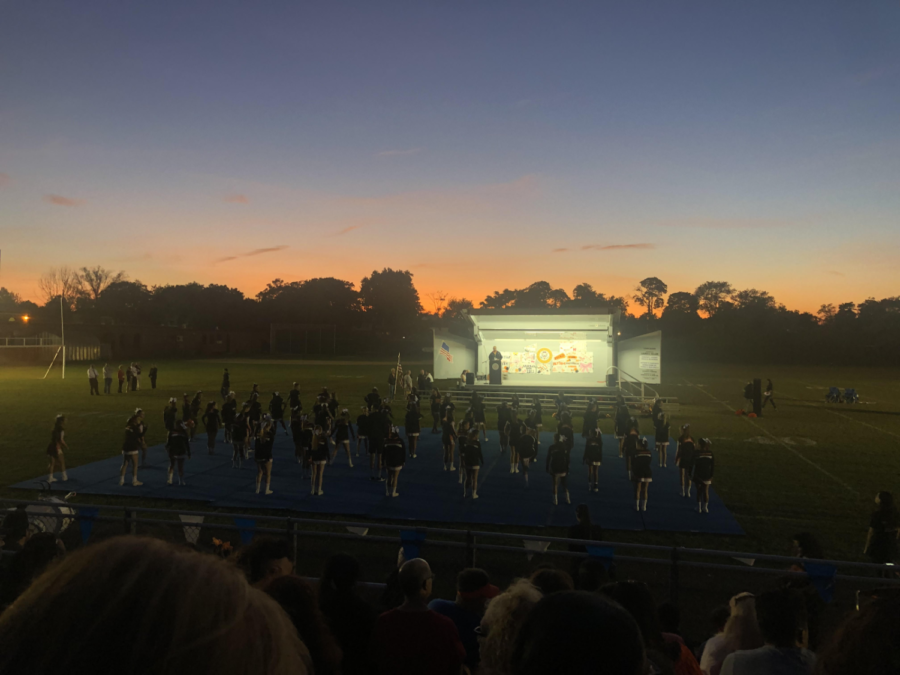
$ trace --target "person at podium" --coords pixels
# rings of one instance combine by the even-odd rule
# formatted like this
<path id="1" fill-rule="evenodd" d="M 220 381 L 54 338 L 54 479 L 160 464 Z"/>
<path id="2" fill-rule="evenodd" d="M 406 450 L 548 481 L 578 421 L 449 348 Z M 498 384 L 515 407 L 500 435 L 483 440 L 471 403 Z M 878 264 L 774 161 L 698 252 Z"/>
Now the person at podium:
<path id="1" fill-rule="evenodd" d="M 489 365 L 491 365 L 495 362 L 502 363 L 502 354 L 498 351 L 496 346 L 494 346 L 491 353 L 490 353 L 488 358 L 489 362 Z"/>
<path id="2" fill-rule="evenodd" d="M 494 346 L 488 356 L 489 366 L 489 383 L 493 385 L 497 384 L 501 384 L 502 372 L 502 354 L 498 351 L 496 346 Z"/>

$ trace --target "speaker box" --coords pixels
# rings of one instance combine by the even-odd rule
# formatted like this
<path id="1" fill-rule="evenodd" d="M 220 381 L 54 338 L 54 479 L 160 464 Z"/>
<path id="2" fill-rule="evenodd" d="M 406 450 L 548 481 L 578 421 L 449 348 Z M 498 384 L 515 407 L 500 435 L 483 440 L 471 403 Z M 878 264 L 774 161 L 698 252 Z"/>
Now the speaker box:
<path id="1" fill-rule="evenodd" d="M 469 371 L 466 375 L 466 384 L 469 385 L 474 385 L 475 383 L 475 373 Z"/>

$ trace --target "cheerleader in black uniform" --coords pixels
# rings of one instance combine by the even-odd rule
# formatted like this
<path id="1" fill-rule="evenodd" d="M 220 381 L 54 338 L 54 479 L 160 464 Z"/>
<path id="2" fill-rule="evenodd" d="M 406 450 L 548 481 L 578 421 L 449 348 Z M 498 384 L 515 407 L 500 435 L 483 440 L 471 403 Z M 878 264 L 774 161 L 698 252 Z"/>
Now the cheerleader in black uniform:
<path id="1" fill-rule="evenodd" d="M 559 433 L 555 433 L 553 444 L 549 447 L 546 462 L 546 471 L 552 475 L 553 479 L 553 504 L 558 505 L 557 493 L 560 483 L 565 491 L 565 499 L 567 504 L 571 504 L 569 492 L 567 488 L 567 476 L 569 468 L 570 454 L 568 447 L 562 438 Z"/>
<path id="2" fill-rule="evenodd" d="M 589 470 L 589 491 L 599 492 L 598 484 L 599 482 L 599 469 L 602 463 L 602 437 L 596 427 L 590 430 L 589 435 L 585 443 L 583 463 L 587 465 Z"/>
<path id="3" fill-rule="evenodd" d="M 360 447 L 365 440 L 366 452 L 368 451 L 368 417 L 367 408 L 363 406 L 362 412 L 357 418 L 356 422 L 357 428 L 357 435 L 356 456 L 359 457 Z"/>
<path id="4" fill-rule="evenodd" d="M 440 392 L 437 388 L 433 388 L 430 398 L 430 408 L 433 419 L 433 423 L 432 434 L 440 433 L 439 427 L 441 422 L 441 405 L 442 397 Z"/>
<path id="5" fill-rule="evenodd" d="M 336 420 L 338 416 L 339 402 L 337 398 L 336 392 L 332 392 L 328 397 L 326 403 L 332 420 Z"/>
<path id="6" fill-rule="evenodd" d="M 667 450 L 669 442 L 670 424 L 668 417 L 665 413 L 660 412 L 657 418 L 655 433 L 655 445 L 659 458 L 659 466 L 663 468 L 667 467 Z"/>
<path id="7" fill-rule="evenodd" d="M 350 450 L 351 440 L 355 440 L 354 433 L 350 419 L 348 409 L 343 409 L 335 424 L 333 434 L 334 447 L 332 456 L 329 463 L 333 464 L 336 457 L 339 445 L 343 445 L 347 454 L 349 467 L 353 469 L 353 465 Z"/>
<path id="8" fill-rule="evenodd" d="M 457 435 L 452 422 L 445 420 L 442 423 L 442 438 L 444 471 L 451 471 L 455 470 L 454 461 L 454 457 L 455 443 Z"/>
<path id="9" fill-rule="evenodd" d="M 536 442 L 539 446 L 540 442 L 540 433 L 542 429 L 542 404 L 538 396 L 534 396 L 532 402 L 532 407 L 531 414 L 533 414 L 537 431 Z"/>
<path id="10" fill-rule="evenodd" d="M 217 410 L 215 401 L 210 401 L 207 405 L 206 410 L 202 418 L 203 423 L 207 434 L 207 440 L 208 454 L 214 454 L 217 434 L 218 429 L 222 421 L 218 410 Z"/>
<path id="11" fill-rule="evenodd" d="M 466 497 L 467 492 L 467 488 L 471 488 L 473 499 L 478 499 L 477 486 L 477 480 L 479 471 L 484 462 L 481 445 L 478 440 L 478 428 L 470 430 L 470 432 L 463 451 L 461 448 L 461 465 L 464 466 L 465 478 L 463 484 L 463 497 Z"/>
<path id="12" fill-rule="evenodd" d="M 196 431 L 196 426 L 201 414 L 202 404 L 202 392 L 197 391 L 190 404 L 191 419 L 195 425 L 190 430 L 190 437 L 192 441 Z"/>
<path id="13" fill-rule="evenodd" d="M 442 421 L 449 421 L 456 430 L 455 415 L 455 405 L 452 401 L 449 395 L 445 395 L 441 404 L 441 413 Z"/>
<path id="14" fill-rule="evenodd" d="M 523 425 L 524 429 L 520 427 L 520 434 L 516 446 L 516 451 L 521 462 L 526 486 L 529 484 L 529 471 L 531 462 L 536 459 L 537 455 L 536 430 Z"/>
<path id="15" fill-rule="evenodd" d="M 473 414 L 473 420 L 476 430 L 480 430 L 483 434 L 484 442 L 487 442 L 486 429 L 485 406 L 483 399 L 477 392 L 473 392 L 473 398 L 470 409 Z"/>
<path id="16" fill-rule="evenodd" d="M 327 400 L 320 396 L 320 397 L 313 409 L 314 415 L 314 421 L 315 425 L 320 426 L 326 434 L 326 436 L 330 434 L 332 426 L 332 416 Z"/>
<path id="17" fill-rule="evenodd" d="M 596 402 L 592 402 L 588 404 L 583 417 L 583 426 L 581 434 L 583 438 L 588 438 L 591 432 L 597 429 L 599 417 L 599 408 Z"/>
<path id="18" fill-rule="evenodd" d="M 191 412 L 191 402 L 188 394 L 184 392 L 183 396 L 181 410 L 182 416 L 182 420 L 189 432 L 189 439 L 193 440 L 195 421 L 192 417 Z"/>
<path id="19" fill-rule="evenodd" d="M 692 471 L 692 467 L 695 450 L 695 445 L 690 432 L 690 425 L 686 424 L 682 426 L 682 435 L 678 438 L 675 461 L 680 471 L 681 485 L 681 496 L 690 498 L 691 485 L 690 478 Z"/>
<path id="20" fill-rule="evenodd" d="M 173 484 L 173 476 L 177 466 L 179 485 L 184 485 L 184 462 L 189 449 L 188 430 L 183 421 L 176 421 L 172 429 L 168 432 L 166 445 L 166 449 L 169 460 L 169 466 L 167 474 L 167 485 Z"/>
<path id="21" fill-rule="evenodd" d="M 249 403 L 243 403 L 240 411 L 236 415 L 232 427 L 231 441 L 233 446 L 232 468 L 241 468 L 243 460 L 246 459 L 246 447 L 250 433 L 249 410 L 250 408 Z"/>
<path id="22" fill-rule="evenodd" d="M 301 413 L 300 408 L 296 407 L 291 410 L 290 423 L 289 424 L 295 451 L 295 457 L 302 466 L 305 455 L 303 444 L 303 433 L 304 417 Z"/>
<path id="23" fill-rule="evenodd" d="M 237 404 L 234 392 L 229 392 L 226 397 L 221 410 L 221 414 L 224 430 L 224 442 L 227 444 L 231 443 L 233 425 L 237 412 Z"/>
<path id="24" fill-rule="evenodd" d="M 510 458 L 510 473 L 517 473 L 519 470 L 518 463 L 519 465 L 518 445 L 524 426 L 522 422 L 517 417 L 515 410 L 511 410 L 511 415 L 508 434 L 509 436 Z"/>
<path id="25" fill-rule="evenodd" d="M 311 495 L 316 495 L 320 496 L 324 494 L 322 487 L 325 466 L 328 461 L 329 450 L 328 445 L 328 437 L 326 431 L 320 426 L 315 426 L 310 455 L 311 463 Z"/>
<path id="26" fill-rule="evenodd" d="M 636 510 L 647 510 L 648 493 L 649 483 L 652 482 L 652 454 L 646 439 L 640 439 L 638 443 L 637 448 L 632 458 L 632 472 L 631 474 L 635 487 Z"/>
<path id="27" fill-rule="evenodd" d="M 554 400 L 556 406 L 558 411 L 566 407 L 568 402 L 567 397 L 563 391 L 559 391 Z"/>
<path id="28" fill-rule="evenodd" d="M 144 412 L 139 408 L 134 411 L 134 416 L 138 418 L 136 429 L 141 451 L 141 466 L 147 467 L 146 456 L 148 448 L 146 440 L 146 435 L 148 427 L 144 419 Z"/>
<path id="29" fill-rule="evenodd" d="M 520 406 L 520 400 L 518 394 L 513 393 L 511 398 L 511 402 L 510 406 L 513 414 L 517 414 Z"/>
<path id="30" fill-rule="evenodd" d="M 257 467 L 256 486 L 256 493 L 259 494 L 261 489 L 261 482 L 264 474 L 266 484 L 265 495 L 274 494 L 270 488 L 273 458 L 273 449 L 276 432 L 276 426 L 270 415 L 266 414 L 262 419 L 256 438 L 255 449 L 255 458 Z"/>
<path id="31" fill-rule="evenodd" d="M 164 410 L 164 426 L 168 433 L 174 429 L 177 418 L 178 411 L 177 400 L 175 397 L 170 397 L 168 406 Z"/>
<path id="32" fill-rule="evenodd" d="M 309 419 L 307 415 L 301 415 L 302 424 L 301 439 L 301 451 L 302 455 L 301 472 L 301 476 L 304 480 L 311 471 L 312 464 L 311 459 L 312 446 L 315 436 L 314 424 Z"/>
<path id="33" fill-rule="evenodd" d="M 262 418 L 262 412 L 261 405 L 259 401 L 259 393 L 255 390 L 248 401 L 249 405 L 248 417 L 250 428 L 250 435 L 254 437 L 257 436 L 260 426 Z M 253 451 L 251 447 L 248 446 L 248 455 Z"/>
<path id="34" fill-rule="evenodd" d="M 399 496 L 397 489 L 399 474 L 405 463 L 406 459 L 406 450 L 397 427 L 392 427 L 384 446 L 383 454 L 382 455 L 384 464 L 387 470 L 386 491 L 386 496 L 397 497 Z"/>
<path id="35" fill-rule="evenodd" d="M 126 470 L 129 464 L 131 464 L 133 477 L 132 482 L 132 486 L 140 486 L 144 484 L 137 479 L 138 469 L 138 456 L 141 450 L 140 421 L 140 416 L 142 413 L 139 408 L 133 416 L 128 419 L 125 429 L 125 436 L 122 447 L 123 462 L 120 472 L 120 477 L 119 486 L 124 485 Z"/>
<path id="36" fill-rule="evenodd" d="M 693 483 L 696 487 L 697 491 L 698 513 L 708 513 L 709 489 L 714 475 L 715 459 L 711 447 L 711 441 L 707 438 L 700 438 L 699 447 L 693 458 L 691 477 Z"/>
<path id="37" fill-rule="evenodd" d="M 384 419 L 381 412 L 378 408 L 371 408 L 368 416 L 367 427 L 368 437 L 367 444 L 370 461 L 370 479 L 377 481 L 384 480 L 381 475 L 381 455 L 386 438 L 385 425 Z"/>
<path id="38" fill-rule="evenodd" d="M 420 421 L 422 417 L 417 403 L 411 393 L 408 398 L 409 399 L 407 411 L 405 417 L 405 431 L 409 446 L 409 454 L 411 458 L 417 458 L 417 444 L 419 436 L 421 432 Z"/>
<path id="39" fill-rule="evenodd" d="M 568 451 L 571 452 L 574 447 L 574 431 L 569 413 L 565 412 L 562 416 L 562 418 L 558 427 L 558 433 L 567 447 Z"/>
<path id="40" fill-rule="evenodd" d="M 506 401 L 504 401 L 497 409 L 497 416 L 498 430 L 500 438 L 500 454 L 502 455 L 508 446 L 509 444 L 509 423 L 511 411 Z"/>
<path id="41" fill-rule="evenodd" d="M 299 408 L 302 412 L 302 404 L 300 399 L 300 395 L 299 386 L 297 382 L 293 382 L 292 388 L 289 392 L 289 405 L 292 412 L 295 408 Z"/>
<path id="42" fill-rule="evenodd" d="M 276 390 L 268 405 L 269 412 L 272 417 L 273 422 L 276 426 L 280 423 L 286 435 L 288 435 L 288 432 L 284 422 L 284 400 Z"/>
<path id="43" fill-rule="evenodd" d="M 624 453 L 624 440 L 628 432 L 630 416 L 628 409 L 624 402 L 624 398 L 620 395 L 617 403 L 615 415 L 614 431 L 615 435 L 619 442 L 619 458 L 623 457 Z"/>
<path id="44" fill-rule="evenodd" d="M 59 463 L 61 471 L 61 477 L 64 482 L 68 480 L 65 464 L 64 454 L 64 450 L 68 450 L 67 445 L 64 439 L 65 431 L 65 415 L 57 415 L 51 436 L 51 440 L 47 447 L 46 452 L 49 458 L 49 470 L 48 483 L 57 482 L 54 477 L 55 465 Z"/>
<path id="45" fill-rule="evenodd" d="M 626 463 L 626 468 L 629 480 L 632 480 L 632 460 L 639 448 L 641 441 L 637 428 L 630 426 L 629 431 L 622 441 L 622 450 Z"/>

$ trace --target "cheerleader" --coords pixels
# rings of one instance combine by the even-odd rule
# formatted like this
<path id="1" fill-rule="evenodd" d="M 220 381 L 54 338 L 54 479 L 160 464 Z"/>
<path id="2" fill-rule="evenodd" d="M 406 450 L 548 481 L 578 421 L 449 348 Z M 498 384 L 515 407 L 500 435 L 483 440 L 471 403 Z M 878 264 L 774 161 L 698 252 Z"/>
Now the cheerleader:
<path id="1" fill-rule="evenodd" d="M 384 464 L 387 470 L 387 477 L 385 491 L 386 496 L 397 497 L 399 496 L 397 489 L 399 474 L 405 463 L 406 459 L 406 449 L 400 436 L 398 427 L 392 427 L 388 437 L 385 443 L 382 455 Z"/>
<path id="2" fill-rule="evenodd" d="M 356 456 L 359 457 L 360 447 L 365 440 L 366 452 L 368 451 L 368 419 L 367 408 L 363 406 L 362 413 L 357 418 L 356 422 L 357 428 L 357 435 Z"/>
<path id="3" fill-rule="evenodd" d="M 318 398 L 316 403 L 313 408 L 314 424 L 321 427 L 327 436 L 330 432 L 332 425 L 332 417 L 327 400 L 324 395 L 320 395 Z"/>
<path id="4" fill-rule="evenodd" d="M 202 406 L 202 392 L 197 391 L 190 404 L 190 414 L 193 425 L 190 430 L 190 437 L 192 441 L 195 434 L 197 422 L 200 418 L 200 414 Z"/>
<path id="5" fill-rule="evenodd" d="M 534 420 L 537 432 L 536 441 L 539 446 L 540 442 L 540 433 L 542 429 L 542 404 L 538 396 L 534 396 L 532 402 L 532 408 L 530 414 L 534 416 Z"/>
<path id="6" fill-rule="evenodd" d="M 224 428 L 224 441 L 226 444 L 231 443 L 233 425 L 237 412 L 237 404 L 234 392 L 228 392 L 225 398 L 221 411 L 221 416 Z"/>
<path id="7" fill-rule="evenodd" d="M 374 481 L 380 481 L 384 480 L 381 474 L 381 455 L 386 437 L 385 428 L 385 422 L 380 410 L 376 408 L 372 408 L 369 413 L 367 423 L 368 438 L 367 443 L 370 461 L 370 479 Z"/>
<path id="8" fill-rule="evenodd" d="M 599 408 L 596 402 L 593 401 L 588 404 L 583 416 L 583 426 L 581 434 L 582 438 L 589 438 L 591 432 L 597 429 L 599 417 Z"/>
<path id="9" fill-rule="evenodd" d="M 286 435 L 289 434 L 284 422 L 284 400 L 276 390 L 268 405 L 268 409 L 271 416 L 276 427 L 280 423 Z"/>
<path id="10" fill-rule="evenodd" d="M 250 435 L 255 437 L 257 435 L 262 417 L 262 412 L 261 405 L 259 402 L 259 395 L 258 391 L 253 391 L 247 403 L 249 406 L 248 415 L 248 419 L 250 427 Z M 256 388 L 258 385 L 254 385 Z"/>
<path id="11" fill-rule="evenodd" d="M 297 382 L 293 382 L 292 388 L 289 392 L 289 405 L 292 412 L 295 408 L 299 408 L 302 412 L 302 405 L 300 399 L 300 395 L 299 386 Z"/>
<path id="12" fill-rule="evenodd" d="M 338 417 L 334 427 L 333 436 L 334 447 L 332 456 L 329 463 L 333 464 L 336 457 L 339 445 L 343 445 L 347 454 L 349 467 L 353 469 L 353 465 L 350 450 L 351 440 L 355 440 L 354 432 L 350 421 L 348 409 L 343 409 L 342 414 Z"/>
<path id="13" fill-rule="evenodd" d="M 510 407 L 514 414 L 517 414 L 518 410 L 520 406 L 520 401 L 519 397 L 517 393 L 513 393 L 511 399 L 511 403 Z"/>
<path id="14" fill-rule="evenodd" d="M 663 468 L 667 467 L 667 450 L 669 442 L 670 424 L 668 416 L 664 413 L 660 412 L 658 416 L 655 431 L 655 445 L 659 458 L 659 466 Z"/>
<path id="15" fill-rule="evenodd" d="M 191 402 L 188 394 L 184 392 L 183 396 L 181 410 L 182 416 L 182 420 L 189 432 L 189 439 L 193 441 L 195 421 L 192 419 L 191 410 Z"/>
<path id="16" fill-rule="evenodd" d="M 221 426 L 222 420 L 215 401 L 210 401 L 207 405 L 206 409 L 201 420 L 204 424 L 207 435 L 207 446 L 209 455 L 214 454 L 217 433 L 219 426 Z"/>
<path id="17" fill-rule="evenodd" d="M 616 407 L 614 426 L 614 432 L 619 444 L 619 457 L 624 457 L 624 441 L 625 437 L 628 433 L 630 414 L 622 396 L 619 395 Z"/>
<path id="18" fill-rule="evenodd" d="M 241 468 L 243 460 L 246 459 L 246 447 L 250 433 L 250 428 L 249 413 L 250 407 L 249 403 L 243 403 L 240 411 L 236 415 L 232 427 L 231 441 L 233 446 L 232 468 Z"/>
<path id="19" fill-rule="evenodd" d="M 169 465 L 167 473 L 167 485 L 172 485 L 174 472 L 177 466 L 179 485 L 184 485 L 184 462 L 189 449 L 188 430 L 183 421 L 176 421 L 174 427 L 168 432 L 166 446 L 166 451 L 169 458 Z"/>
<path id="20" fill-rule="evenodd" d="M 324 493 L 322 487 L 325 467 L 328 461 L 329 450 L 327 433 L 323 427 L 317 425 L 314 429 L 310 454 L 311 470 L 311 495 L 315 495 L 322 496 Z"/>
<path id="21" fill-rule="evenodd" d="M 709 489 L 714 475 L 715 459 L 711 447 L 711 441 L 707 438 L 700 438 L 699 443 L 699 448 L 694 456 L 691 471 L 691 479 L 697 490 L 698 513 L 708 513 Z"/>
<path id="22" fill-rule="evenodd" d="M 632 466 L 631 479 L 635 486 L 636 511 L 647 510 L 648 493 L 649 483 L 652 482 L 652 454 L 646 439 L 640 439 L 638 443 L 637 448 L 632 458 Z"/>
<path id="23" fill-rule="evenodd" d="M 457 433 L 460 438 L 467 438 L 469 431 L 476 427 L 474 419 L 474 415 L 470 408 L 465 413 L 462 421 L 457 426 Z"/>
<path id="24" fill-rule="evenodd" d="M 509 424 L 511 411 L 506 401 L 503 401 L 497 410 L 497 414 L 498 430 L 500 438 L 500 454 L 502 455 L 508 446 L 509 444 Z"/>
<path id="25" fill-rule="evenodd" d="M 622 452 L 625 459 L 628 476 L 629 480 L 632 480 L 632 459 L 637 452 L 641 441 L 637 428 L 631 425 L 627 434 L 622 441 Z"/>
<path id="26" fill-rule="evenodd" d="M 681 496 L 690 498 L 691 485 L 690 478 L 692 471 L 692 467 L 695 450 L 695 445 L 690 432 L 690 424 L 684 424 L 681 429 L 682 433 L 678 439 L 677 444 L 675 462 L 680 471 L 681 489 Z"/>
<path id="27" fill-rule="evenodd" d="M 292 408 L 289 425 L 295 452 L 295 457 L 299 464 L 303 464 L 305 454 L 302 441 L 303 439 L 303 430 L 304 420 L 299 408 Z"/>
<path id="28" fill-rule="evenodd" d="M 442 397 L 440 392 L 436 387 L 432 389 L 430 397 L 430 408 L 433 420 L 432 434 L 440 433 L 439 427 L 441 419 L 441 405 Z"/>
<path id="29" fill-rule="evenodd" d="M 256 486 L 256 493 L 259 494 L 261 489 L 261 482 L 264 475 L 266 484 L 265 494 L 270 496 L 274 492 L 270 489 L 273 459 L 273 449 L 276 432 L 276 426 L 270 415 L 266 414 L 262 419 L 255 441 L 255 459 L 257 467 Z"/>
<path id="30" fill-rule="evenodd" d="M 569 492 L 567 486 L 567 476 L 569 468 L 570 453 L 567 445 L 559 433 L 555 433 L 553 444 L 549 447 L 546 462 L 546 471 L 552 475 L 553 479 L 553 504 L 558 505 L 557 493 L 560 483 L 565 491 L 565 499 L 567 504 L 571 504 Z"/>
<path id="31" fill-rule="evenodd" d="M 448 421 L 456 429 L 455 419 L 454 415 L 456 406 L 452 401 L 448 393 L 444 397 L 441 404 L 441 413 L 442 421 Z"/>
<path id="32" fill-rule="evenodd" d="M 131 464 L 133 477 L 132 482 L 132 486 L 140 486 L 144 484 L 137 479 L 138 467 L 138 455 L 141 449 L 140 424 L 140 416 L 141 412 L 138 408 L 133 416 L 128 419 L 125 429 L 125 437 L 122 447 L 123 463 L 120 470 L 120 477 L 119 486 L 124 485 L 126 470 L 129 464 Z"/>
<path id="33" fill-rule="evenodd" d="M 509 438 L 510 458 L 510 473 L 518 473 L 519 469 L 518 465 L 519 463 L 518 446 L 521 436 L 525 429 L 524 423 L 517 419 L 516 411 L 511 408 L 511 416 L 508 434 Z"/>
<path id="34" fill-rule="evenodd" d="M 451 471 L 455 470 L 454 461 L 454 457 L 455 443 L 457 435 L 452 422 L 445 420 L 442 423 L 443 468 L 444 471 Z"/>
<path id="35" fill-rule="evenodd" d="M 572 425 L 571 418 L 568 412 L 564 412 L 558 428 L 558 432 L 569 452 L 571 452 L 574 447 L 574 430 Z"/>
<path id="36" fill-rule="evenodd" d="M 136 430 L 141 452 L 141 466 L 147 467 L 146 456 L 148 448 L 146 440 L 146 435 L 148 427 L 144 421 L 144 414 L 141 408 L 135 410 L 134 415 L 137 419 Z"/>
<path id="37" fill-rule="evenodd" d="M 522 466 L 526 487 L 529 485 L 529 471 L 531 462 L 537 458 L 537 443 L 535 438 L 536 432 L 526 426 L 524 429 L 520 429 L 520 435 L 516 447 L 516 451 Z"/>
<path id="38" fill-rule="evenodd" d="M 417 458 L 417 444 L 419 436 L 421 432 L 420 421 L 422 417 L 417 404 L 412 394 L 410 393 L 408 406 L 405 418 L 405 431 L 409 446 L 409 454 L 411 458 Z"/>
<path id="39" fill-rule="evenodd" d="M 309 419 L 307 415 L 301 415 L 302 427 L 300 438 L 301 448 L 301 476 L 304 480 L 311 471 L 311 457 L 312 447 L 315 436 L 314 425 Z"/>
<path id="40" fill-rule="evenodd" d="M 178 409 L 177 400 L 174 396 L 169 399 L 168 405 L 164 410 L 164 427 L 168 433 L 174 429 L 177 418 Z"/>
<path id="41" fill-rule="evenodd" d="M 566 394 L 563 391 L 559 391 L 554 400 L 556 406 L 558 411 L 566 407 L 568 402 Z"/>
<path id="42" fill-rule="evenodd" d="M 599 482 L 599 469 L 602 463 L 602 437 L 596 427 L 591 429 L 585 444 L 583 459 L 583 464 L 588 465 L 589 475 L 589 491 L 599 492 L 598 484 Z"/>
<path id="43" fill-rule="evenodd" d="M 326 390 L 326 405 L 328 409 L 332 421 L 336 420 L 338 416 L 339 402 L 335 391 L 330 394 L 328 394 Z"/>
<path id="44" fill-rule="evenodd" d="M 69 450 L 64 439 L 65 431 L 65 416 L 60 414 L 56 416 L 54 427 L 51 436 L 51 440 L 47 447 L 46 452 L 49 458 L 49 470 L 48 483 L 56 482 L 54 476 L 55 466 L 58 461 L 61 471 L 61 478 L 64 482 L 68 480 L 65 464 L 64 454 L 64 450 Z"/>
<path id="45" fill-rule="evenodd" d="M 473 413 L 473 419 L 476 431 L 479 430 L 483 433 L 484 442 L 487 442 L 486 430 L 485 407 L 484 400 L 477 392 L 473 392 L 473 397 L 470 409 Z"/>
<path id="46" fill-rule="evenodd" d="M 466 497 L 467 492 L 467 488 L 471 488 L 473 499 L 478 499 L 477 486 L 477 480 L 480 467 L 483 465 L 484 461 L 481 445 L 478 440 L 478 429 L 471 430 L 463 451 L 461 446 L 461 464 L 464 468 L 465 477 L 463 484 L 463 497 Z"/>

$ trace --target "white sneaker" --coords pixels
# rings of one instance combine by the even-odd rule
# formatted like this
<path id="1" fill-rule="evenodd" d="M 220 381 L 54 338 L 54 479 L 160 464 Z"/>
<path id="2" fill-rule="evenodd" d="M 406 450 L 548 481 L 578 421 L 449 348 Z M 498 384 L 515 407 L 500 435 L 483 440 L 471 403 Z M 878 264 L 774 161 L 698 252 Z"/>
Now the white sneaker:
<path id="1" fill-rule="evenodd" d="M 324 495 L 324 491 L 320 489 L 317 493 L 318 496 L 322 496 Z"/>
<path id="2" fill-rule="evenodd" d="M 266 495 L 270 495 L 274 493 L 273 492 L 272 490 L 267 488 L 265 492 Z"/>
<path id="3" fill-rule="evenodd" d="M 570 495 L 568 491 L 566 491 L 565 498 L 567 504 L 571 504 Z"/>
<path id="4" fill-rule="evenodd" d="M 476 493 L 478 492 L 473 492 L 473 499 L 478 499 L 479 497 L 480 496 Z"/>
<path id="5" fill-rule="evenodd" d="M 553 504 L 555 505 L 559 504 L 558 503 L 557 495 L 553 495 Z"/>
<path id="6" fill-rule="evenodd" d="M 644 501 L 642 507 L 642 511 L 646 512 L 647 508 L 647 503 L 648 502 Z"/>
<path id="7" fill-rule="evenodd" d="M 258 483 L 256 486 L 256 494 L 260 494 L 261 488 L 261 487 Z"/>
<path id="8" fill-rule="evenodd" d="M 461 472 L 459 475 L 459 483 L 462 484 L 463 482 L 463 476 Z"/>
<path id="9" fill-rule="evenodd" d="M 119 484 L 121 486 L 125 485 L 124 484 L 124 477 L 120 477 Z"/>
<path id="10" fill-rule="evenodd" d="M 708 502 L 707 502 L 703 504 L 703 509 L 704 513 L 709 513 L 708 506 Z"/>
<path id="11" fill-rule="evenodd" d="M 173 481 L 173 477 L 170 473 L 167 478 L 167 485 L 172 485 Z"/>
<path id="12" fill-rule="evenodd" d="M 47 482 L 50 483 L 57 482 L 57 478 L 56 480 L 52 475 L 48 478 Z"/>
<path id="13" fill-rule="evenodd" d="M 449 468 L 450 471 L 455 471 L 456 469 L 456 468 L 452 463 Z"/>
<path id="14" fill-rule="evenodd" d="M 132 480 L 132 485 L 136 487 L 138 486 L 142 486 L 144 484 L 141 482 L 136 480 Z"/>
<path id="15" fill-rule="evenodd" d="M 316 490 L 313 488 L 310 493 L 312 495 L 316 495 Z"/>
<path id="16" fill-rule="evenodd" d="M 698 513 L 702 513 L 703 512 L 703 508 L 701 503 L 698 503 Z"/>
<path id="17" fill-rule="evenodd" d="M 464 499 L 467 495 L 467 491 L 465 486 L 464 485 L 463 494 Z"/>
<path id="18" fill-rule="evenodd" d="M 62 481 L 64 482 L 68 481 L 68 477 L 66 471 L 62 472 Z"/>
<path id="19" fill-rule="evenodd" d="M 391 496 L 394 497 L 399 497 L 399 493 L 395 492 L 393 492 Z"/>

